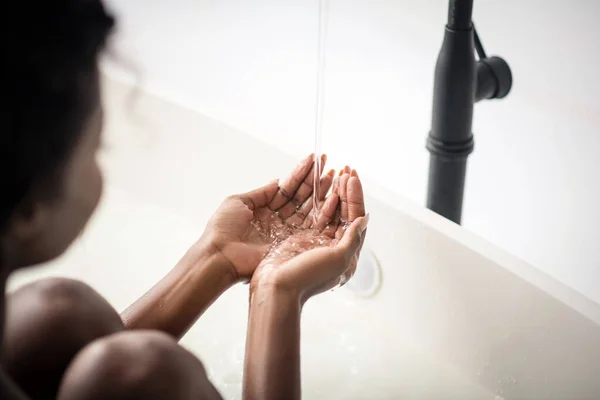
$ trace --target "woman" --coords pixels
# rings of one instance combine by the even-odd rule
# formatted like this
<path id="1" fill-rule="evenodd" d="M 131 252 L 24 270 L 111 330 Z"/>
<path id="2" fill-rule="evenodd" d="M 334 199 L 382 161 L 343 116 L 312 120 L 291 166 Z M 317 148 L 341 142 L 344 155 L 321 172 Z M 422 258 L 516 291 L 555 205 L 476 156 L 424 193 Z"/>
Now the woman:
<path id="1" fill-rule="evenodd" d="M 238 282 L 250 280 L 251 297 L 244 381 L 245 399 L 291 399 L 300 397 L 299 337 L 301 307 L 309 298 L 333 287 L 353 274 L 367 224 L 362 189 L 357 173 L 346 167 L 334 180 L 333 170 L 321 177 L 321 193 L 316 194 L 323 204 L 316 221 L 312 213 L 313 157 L 306 158 L 287 179 L 225 200 L 211 219 L 201 237 L 166 276 L 120 316 L 99 294 L 83 283 L 66 279 L 49 279 L 26 285 L 2 300 L 2 368 L 0 372 L 0 398 L 80 400 L 105 399 L 220 399 L 198 359 L 176 343 L 219 295 Z M 99 0 L 9 1 L 4 8 L 5 21 L 3 93 L 0 139 L 0 180 L 4 189 L 0 197 L 0 280 L 5 287 L 8 275 L 16 269 L 45 262 L 61 255 L 84 228 L 101 195 L 102 179 L 95 157 L 101 142 L 102 118 L 97 60 L 115 24 Z"/>

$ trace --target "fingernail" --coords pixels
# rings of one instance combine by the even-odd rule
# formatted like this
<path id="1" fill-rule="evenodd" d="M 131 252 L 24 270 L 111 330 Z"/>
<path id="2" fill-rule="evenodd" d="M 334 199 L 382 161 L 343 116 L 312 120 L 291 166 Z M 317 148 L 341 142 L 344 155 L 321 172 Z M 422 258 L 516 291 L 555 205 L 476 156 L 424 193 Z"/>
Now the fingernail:
<path id="1" fill-rule="evenodd" d="M 356 170 L 354 169 L 352 169 L 351 174 L 351 176 L 358 177 L 358 174 Z"/>
<path id="2" fill-rule="evenodd" d="M 344 173 L 350 173 L 351 171 L 350 167 L 346 165 L 344 168 Z"/>
<path id="3" fill-rule="evenodd" d="M 322 154 L 321 157 L 322 163 L 325 163 L 327 159 L 327 155 L 326 154 Z"/>
<path id="4" fill-rule="evenodd" d="M 364 229 L 362 229 L 362 222 L 361 225 L 356 231 L 356 233 L 359 239 L 362 240 L 363 232 L 364 234 Z"/>
<path id="5" fill-rule="evenodd" d="M 361 222 L 361 232 L 364 232 L 367 228 L 369 222 L 370 216 L 370 215 L 371 214 L 367 213 Z"/>
<path id="6" fill-rule="evenodd" d="M 332 170 L 328 171 L 327 175 L 333 177 L 335 174 L 335 170 L 331 169 Z"/>
<path id="7" fill-rule="evenodd" d="M 342 168 L 339 172 L 338 176 L 342 176 L 344 172 L 344 171 Z"/>

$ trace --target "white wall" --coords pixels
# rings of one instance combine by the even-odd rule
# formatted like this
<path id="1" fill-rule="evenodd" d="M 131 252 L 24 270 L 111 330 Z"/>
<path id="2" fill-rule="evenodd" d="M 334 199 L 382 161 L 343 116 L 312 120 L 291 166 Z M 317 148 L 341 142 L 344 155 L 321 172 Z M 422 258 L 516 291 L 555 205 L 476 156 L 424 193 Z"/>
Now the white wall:
<path id="1" fill-rule="evenodd" d="M 600 106 L 595 98 L 600 91 L 600 59 L 595 52 L 600 30 L 596 22 L 600 13 L 600 2 L 593 0 L 476 0 L 474 18 L 488 54 L 501 54 L 512 66 L 515 83 L 509 99 L 477 105 L 475 117 L 476 152 L 470 157 L 463 225 L 600 302 L 600 213 L 600 162 L 594 154 L 600 146 Z M 314 126 L 317 0 L 181 0 L 166 2 L 159 0 L 122 0 L 112 2 L 120 17 L 120 32 L 114 45 L 118 61 L 107 63 L 107 71 L 126 80 L 132 76 L 121 67 L 130 61 L 136 65 L 143 85 L 158 94 L 188 106 L 260 138 L 298 157 L 312 150 Z M 424 147 L 430 119 L 433 67 L 442 36 L 447 4 L 445 0 L 416 1 L 398 0 L 331 0 L 328 48 L 324 147 L 336 167 L 349 162 L 367 177 L 421 204 L 425 196 L 428 155 Z"/>

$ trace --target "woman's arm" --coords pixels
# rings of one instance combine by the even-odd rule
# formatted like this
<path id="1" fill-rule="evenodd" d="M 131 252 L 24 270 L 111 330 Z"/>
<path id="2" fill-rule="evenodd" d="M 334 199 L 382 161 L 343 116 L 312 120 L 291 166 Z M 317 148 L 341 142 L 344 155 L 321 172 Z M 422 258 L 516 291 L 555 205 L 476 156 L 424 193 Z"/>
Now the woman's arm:
<path id="1" fill-rule="evenodd" d="M 243 394 L 245 400 L 274 399 L 284 399 L 293 400 L 301 398 L 300 368 L 300 324 L 301 304 L 299 296 L 270 287 L 259 287 L 251 295 L 244 372 Z"/>
<path id="2" fill-rule="evenodd" d="M 228 261 L 211 245 L 201 239 L 184 256 L 172 270 L 142 297 L 125 310 L 121 316 L 125 325 L 126 329 L 152 329 L 162 331 L 180 339 L 215 300 L 225 291 L 236 283 L 237 279 Z"/>
<path id="3" fill-rule="evenodd" d="M 340 176 L 339 186 L 321 207 L 318 220 L 312 228 L 289 237 L 269 253 L 255 271 L 250 284 L 250 307 L 244 373 L 244 400 L 258 400 L 301 399 L 300 348 L 300 319 L 302 306 L 310 297 L 331 289 L 350 278 L 355 270 L 369 220 L 365 213 L 362 186 L 356 172 L 348 170 Z M 351 223 L 347 228 L 341 221 Z"/>
<path id="4" fill-rule="evenodd" d="M 127 329 L 154 329 L 166 332 L 177 338 L 181 338 L 199 317 L 222 293 L 237 282 L 249 279 L 269 248 L 268 238 L 263 238 L 253 222 L 257 219 L 267 220 L 271 217 L 282 218 L 275 210 L 295 210 L 295 202 L 304 203 L 310 196 L 312 192 L 299 190 L 299 186 L 312 187 L 314 157 L 311 155 L 303 160 L 286 180 L 280 184 L 276 180 L 258 189 L 242 194 L 228 197 L 222 204 L 210 220 L 203 236 L 188 252 L 174 268 L 144 296 L 133 304 L 121 315 Z M 333 170 L 321 179 L 322 199 L 333 181 Z M 293 198 L 286 197 L 283 193 L 296 193 Z M 321 165 L 323 169 L 326 159 L 323 155 Z"/>

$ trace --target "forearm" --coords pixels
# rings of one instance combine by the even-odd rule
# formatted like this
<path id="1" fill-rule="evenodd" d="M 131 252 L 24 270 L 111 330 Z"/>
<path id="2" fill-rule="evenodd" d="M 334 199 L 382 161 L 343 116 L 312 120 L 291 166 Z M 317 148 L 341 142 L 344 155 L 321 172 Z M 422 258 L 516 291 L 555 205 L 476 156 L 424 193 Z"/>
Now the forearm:
<path id="1" fill-rule="evenodd" d="M 211 251 L 211 247 L 200 242 L 189 250 L 173 269 L 142 297 L 125 310 L 121 316 L 127 329 L 152 329 L 162 331 L 180 339 L 204 312 L 221 294 L 235 283 L 235 278 L 231 270 L 217 253 Z"/>
<path id="2" fill-rule="evenodd" d="M 257 288 L 251 296 L 244 370 L 243 399 L 248 400 L 284 399 L 289 400 L 300 399 L 301 395 L 300 362 L 300 327 L 301 305 L 299 296 L 288 293 L 280 292 L 271 288 Z"/>

